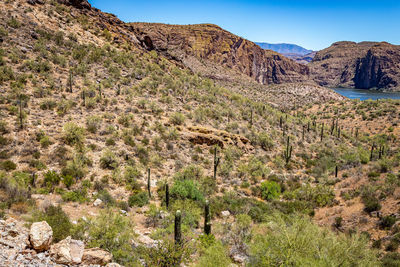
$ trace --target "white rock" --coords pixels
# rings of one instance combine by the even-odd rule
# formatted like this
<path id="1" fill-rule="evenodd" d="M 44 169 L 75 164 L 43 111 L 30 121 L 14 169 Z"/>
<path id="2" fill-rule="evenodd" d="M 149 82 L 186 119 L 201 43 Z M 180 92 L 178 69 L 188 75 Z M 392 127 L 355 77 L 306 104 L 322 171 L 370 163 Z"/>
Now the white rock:
<path id="1" fill-rule="evenodd" d="M 82 241 L 76 240 L 71 239 L 71 237 L 67 237 L 67 238 L 63 240 L 56 244 L 52 245 L 50 251 L 50 255 L 56 263 L 69 265 L 79 264 L 83 261 L 82 260 L 84 249 L 84 244 Z"/>
<path id="2" fill-rule="evenodd" d="M 222 210 L 221 215 L 224 217 L 229 217 L 230 216 L 230 212 L 227 210 L 223 211 Z"/>
<path id="3" fill-rule="evenodd" d="M 112 261 L 112 254 L 106 251 L 99 248 L 91 248 L 89 249 L 85 249 L 83 255 L 82 259 L 82 263 L 86 265 L 105 265 Z"/>
<path id="4" fill-rule="evenodd" d="M 93 204 L 93 206 L 97 207 L 101 205 L 102 204 L 102 200 L 98 199 L 96 199 Z"/>
<path id="5" fill-rule="evenodd" d="M 41 222 L 37 222 L 33 223 L 30 229 L 29 238 L 31 244 L 33 248 L 37 251 L 44 251 L 49 249 L 53 238 L 53 233 L 52 229 L 45 220 Z"/>

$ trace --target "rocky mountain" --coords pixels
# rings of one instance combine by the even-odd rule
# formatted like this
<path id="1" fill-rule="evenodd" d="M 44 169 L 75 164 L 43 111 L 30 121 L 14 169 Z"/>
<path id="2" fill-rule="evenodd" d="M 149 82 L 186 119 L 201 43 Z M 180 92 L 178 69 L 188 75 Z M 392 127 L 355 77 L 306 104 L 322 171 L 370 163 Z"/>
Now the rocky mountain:
<path id="1" fill-rule="evenodd" d="M 258 45 L 263 49 L 272 50 L 278 53 L 286 55 L 287 54 L 294 54 L 304 56 L 314 51 L 310 50 L 309 50 L 297 45 L 293 44 L 282 43 L 278 44 L 274 44 L 259 42 L 254 42 Z"/>
<path id="2" fill-rule="evenodd" d="M 292 82 L 302 82 L 308 79 L 309 71 L 306 66 L 296 63 L 277 53 L 269 50 L 262 49 L 254 43 L 233 34 L 215 25 L 208 24 L 190 25 L 175 25 L 144 23 L 131 23 L 130 25 L 138 38 L 149 50 L 153 49 L 171 58 L 180 60 L 184 65 L 189 67 L 195 71 L 201 71 L 206 66 L 213 65 L 213 68 L 220 66 L 248 76 L 262 84 L 276 84 Z M 232 76 L 223 69 L 217 69 L 208 74 L 215 77 Z"/>
<path id="3" fill-rule="evenodd" d="M 385 90 L 399 90 L 400 82 L 399 73 L 400 75 L 400 46 L 393 45 L 385 42 L 380 43 L 372 42 L 363 42 L 359 43 L 351 42 L 338 42 L 327 48 L 317 52 L 313 60 L 309 65 L 313 79 L 321 85 L 331 87 L 347 87 L 365 89 L 369 89 L 373 88 Z"/>
<path id="4" fill-rule="evenodd" d="M 283 55 L 293 60 L 298 63 L 302 64 L 306 64 L 310 63 L 313 59 L 316 53 L 316 51 L 312 51 L 311 53 L 305 55 L 297 54 L 285 54 Z"/>

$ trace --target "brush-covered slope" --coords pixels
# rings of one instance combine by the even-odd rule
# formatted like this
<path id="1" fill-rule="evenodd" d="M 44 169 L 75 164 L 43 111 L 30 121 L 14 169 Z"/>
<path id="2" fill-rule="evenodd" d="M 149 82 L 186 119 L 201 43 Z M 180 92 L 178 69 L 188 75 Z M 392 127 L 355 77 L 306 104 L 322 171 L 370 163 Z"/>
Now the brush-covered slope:
<path id="1" fill-rule="evenodd" d="M 292 84 L 264 86 L 250 87 L 225 81 L 216 81 L 194 73 L 175 59 L 168 58 L 156 50 L 148 51 L 135 35 L 134 27 L 125 24 L 112 15 L 103 13 L 82 1 L 17 1 L 0 1 L 0 31 L 2 42 L 0 54 L 0 217 L 1 240 L 0 245 L 1 264 L 8 266 L 33 265 L 48 265 L 61 260 L 50 253 L 28 247 L 27 229 L 20 231 L 20 227 L 38 221 L 46 221 L 53 229 L 54 243 L 64 240 L 63 244 L 69 243 L 67 237 L 82 241 L 86 248 L 100 247 L 113 255 L 113 261 L 125 266 L 229 266 L 233 263 L 240 266 L 290 265 L 331 266 L 377 266 L 381 262 L 379 254 L 368 246 L 379 239 L 382 248 L 398 251 L 397 238 L 395 205 L 385 206 L 380 218 L 374 217 L 370 210 L 396 200 L 391 187 L 398 191 L 398 141 L 389 133 L 398 134 L 397 123 L 390 126 L 386 120 L 399 114 L 399 106 L 396 101 L 381 110 L 387 102 L 374 102 L 376 110 L 354 106 L 344 101 L 312 106 L 310 94 L 319 94 L 303 82 L 300 91 Z M 385 183 L 385 187 L 359 192 L 361 196 L 373 196 L 362 202 L 354 194 L 354 202 L 346 203 L 350 208 L 355 202 L 359 216 L 368 219 L 368 228 L 347 214 L 339 224 L 333 216 L 320 221 L 322 209 L 336 210 L 341 202 L 339 182 L 356 174 L 366 180 L 369 169 L 381 174 L 376 186 Z M 340 116 L 346 111 L 355 112 L 347 117 L 361 116 L 378 122 L 385 134 L 376 138 L 375 133 L 366 127 L 355 133 L 350 131 L 351 123 Z M 181 224 L 182 242 L 174 243 L 174 222 L 178 209 L 182 216 Z M 385 227 L 369 239 L 353 230 L 360 228 L 372 233 L 381 223 Z M 281 102 L 294 102 L 299 109 L 283 112 L 279 110 Z M 211 234 L 203 233 L 205 217 L 211 218 Z M 206 200 L 210 202 L 211 217 L 204 214 Z M 377 145 L 370 160 L 369 151 L 373 141 Z M 314 213 L 323 226 L 319 227 L 312 221 Z M 387 151 L 379 159 L 378 145 Z M 326 122 L 340 118 L 331 128 Z M 335 166 L 339 167 L 339 177 L 334 176 Z M 266 99 L 276 102 L 267 105 Z"/>
<path id="2" fill-rule="evenodd" d="M 276 84 L 292 82 L 301 82 L 307 80 L 309 71 L 307 67 L 290 60 L 278 53 L 268 50 L 262 49 L 254 43 L 233 34 L 215 25 L 208 24 L 190 25 L 175 25 L 144 23 L 132 23 L 135 33 L 148 49 L 155 49 L 168 55 L 183 61 L 188 66 L 196 71 L 201 68 L 196 65 L 203 65 L 211 62 L 215 65 L 234 70 L 238 73 L 242 73 L 252 78 L 262 84 Z M 226 75 L 223 69 L 219 69 L 218 73 L 212 74 L 216 77 Z"/>
<path id="3" fill-rule="evenodd" d="M 392 45 L 388 43 L 364 42 L 359 43 L 349 42 L 339 42 L 334 44 L 330 47 L 320 51 L 316 54 L 313 60 L 309 65 L 314 80 L 323 86 L 336 87 L 351 87 L 363 89 L 369 89 L 374 88 L 388 90 L 399 90 L 400 82 L 399 78 L 400 70 L 400 46 Z"/>

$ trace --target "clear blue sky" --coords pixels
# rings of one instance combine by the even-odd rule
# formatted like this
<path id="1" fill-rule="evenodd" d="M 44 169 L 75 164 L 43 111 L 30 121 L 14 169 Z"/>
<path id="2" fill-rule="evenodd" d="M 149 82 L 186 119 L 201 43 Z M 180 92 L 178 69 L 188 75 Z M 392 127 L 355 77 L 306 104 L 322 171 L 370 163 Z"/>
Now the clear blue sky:
<path id="1" fill-rule="evenodd" d="M 156 22 L 174 24 L 186 24 L 209 23 L 216 24 L 233 33 L 252 41 L 275 43 L 295 43 L 309 49 L 319 50 L 329 46 L 333 42 L 344 40 L 357 41 L 385 41 L 395 44 L 400 44 L 400 0 L 267 0 L 202 0 L 143 0 L 139 1 L 133 0 L 88 0 L 93 6 L 102 10 L 116 15 L 125 22 Z"/>

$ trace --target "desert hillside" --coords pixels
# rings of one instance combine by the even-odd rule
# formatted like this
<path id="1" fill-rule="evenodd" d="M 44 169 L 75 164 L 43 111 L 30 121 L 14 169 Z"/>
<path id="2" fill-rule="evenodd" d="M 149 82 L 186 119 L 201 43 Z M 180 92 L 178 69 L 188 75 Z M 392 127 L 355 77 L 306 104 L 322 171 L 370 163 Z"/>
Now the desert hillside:
<path id="1" fill-rule="evenodd" d="M 179 26 L 122 22 L 113 15 L 104 13 L 82 0 L 5 0 L 0 3 L 0 266 L 53 266 L 57 264 L 73 266 L 395 266 L 399 264 L 400 202 L 399 148 L 400 101 L 350 101 L 325 88 L 316 85 L 307 79 L 308 68 L 284 58 L 274 52 L 269 52 L 214 25 Z"/>

